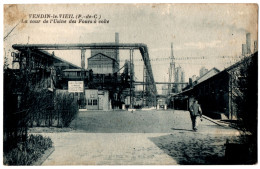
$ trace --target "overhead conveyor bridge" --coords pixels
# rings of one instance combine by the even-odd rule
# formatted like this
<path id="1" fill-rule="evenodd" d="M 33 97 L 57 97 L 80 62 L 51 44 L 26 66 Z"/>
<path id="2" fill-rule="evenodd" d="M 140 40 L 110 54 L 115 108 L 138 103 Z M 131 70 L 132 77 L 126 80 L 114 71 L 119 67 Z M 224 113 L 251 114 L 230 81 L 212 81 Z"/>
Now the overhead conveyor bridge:
<path id="1" fill-rule="evenodd" d="M 85 66 L 85 51 L 89 49 L 115 49 L 126 50 L 130 50 L 130 62 L 133 63 L 133 50 L 139 50 L 142 56 L 142 58 L 144 62 L 146 73 L 146 77 L 145 81 L 146 87 L 146 92 L 151 100 L 148 101 L 152 102 L 153 107 L 156 103 L 156 99 L 157 91 L 152 69 L 150 62 L 149 54 L 147 45 L 142 43 L 91 43 L 87 44 L 15 44 L 11 47 L 20 51 L 31 50 L 31 51 L 52 50 L 81 50 L 81 67 L 84 68 Z"/>

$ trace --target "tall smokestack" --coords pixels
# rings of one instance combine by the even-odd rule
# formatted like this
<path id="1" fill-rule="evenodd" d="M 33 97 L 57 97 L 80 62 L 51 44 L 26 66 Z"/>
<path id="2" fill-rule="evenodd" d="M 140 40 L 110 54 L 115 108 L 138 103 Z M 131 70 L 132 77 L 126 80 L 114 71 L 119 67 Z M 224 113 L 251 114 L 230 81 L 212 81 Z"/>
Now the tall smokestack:
<path id="1" fill-rule="evenodd" d="M 116 68 L 115 72 L 117 72 L 119 69 L 119 62 L 120 64 L 119 55 L 119 51 L 118 47 L 115 51 L 115 58 L 118 64 L 116 65 L 115 70 Z M 119 34 L 117 31 L 115 34 L 115 43 L 118 44 L 119 44 Z"/>
<path id="2" fill-rule="evenodd" d="M 184 83 L 185 79 L 185 74 L 184 70 L 182 70 L 181 75 L 181 82 Z M 183 83 L 181 89 L 185 87 Z"/>
<path id="3" fill-rule="evenodd" d="M 174 58 L 173 51 L 173 43 L 171 43 L 171 57 Z"/>
<path id="4" fill-rule="evenodd" d="M 117 31 L 115 34 L 115 43 L 119 44 L 117 43 L 119 43 L 119 33 Z"/>
<path id="5" fill-rule="evenodd" d="M 250 33 L 247 33 L 246 36 L 246 40 L 247 50 L 247 54 L 251 54 L 251 37 Z"/>
<path id="6" fill-rule="evenodd" d="M 258 51 L 257 41 L 254 41 L 254 53 Z"/>
<path id="7" fill-rule="evenodd" d="M 247 45 L 246 44 L 242 44 L 242 56 L 245 56 L 247 53 Z"/>

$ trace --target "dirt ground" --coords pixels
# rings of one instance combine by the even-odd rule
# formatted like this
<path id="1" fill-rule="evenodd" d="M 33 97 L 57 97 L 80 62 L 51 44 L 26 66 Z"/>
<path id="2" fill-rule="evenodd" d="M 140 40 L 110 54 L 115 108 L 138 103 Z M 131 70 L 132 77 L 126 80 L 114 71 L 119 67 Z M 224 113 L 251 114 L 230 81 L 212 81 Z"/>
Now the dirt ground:
<path id="1" fill-rule="evenodd" d="M 127 111 L 94 111 L 80 112 L 75 120 L 74 119 L 69 128 L 58 129 L 54 128 L 34 128 L 29 131 L 32 133 L 40 133 L 51 138 L 54 143 L 55 150 L 52 154 L 42 165 L 124 165 L 141 165 L 184 164 L 225 164 L 224 154 L 225 152 L 225 143 L 227 139 L 232 140 L 238 140 L 239 131 L 225 126 L 223 127 L 204 119 L 200 124 L 197 132 L 191 131 L 191 123 L 188 111 L 158 110 L 140 111 L 131 112 Z"/>

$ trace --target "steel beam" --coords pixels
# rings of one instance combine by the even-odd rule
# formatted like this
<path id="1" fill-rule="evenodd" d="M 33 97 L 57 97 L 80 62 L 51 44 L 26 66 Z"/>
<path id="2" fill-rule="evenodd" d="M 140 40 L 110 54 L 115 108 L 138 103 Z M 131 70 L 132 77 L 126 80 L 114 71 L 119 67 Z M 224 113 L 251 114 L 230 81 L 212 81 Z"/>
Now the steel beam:
<path id="1" fill-rule="evenodd" d="M 189 84 L 186 82 L 153 82 L 156 84 Z M 150 83 L 140 82 L 142 81 L 137 81 L 133 83 L 136 85 L 143 85 L 148 84 Z"/>

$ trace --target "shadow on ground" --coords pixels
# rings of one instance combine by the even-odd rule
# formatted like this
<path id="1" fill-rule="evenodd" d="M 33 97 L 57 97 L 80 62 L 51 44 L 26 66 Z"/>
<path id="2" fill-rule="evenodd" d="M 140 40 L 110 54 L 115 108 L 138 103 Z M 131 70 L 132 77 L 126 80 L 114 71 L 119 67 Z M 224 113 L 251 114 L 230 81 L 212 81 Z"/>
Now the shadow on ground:
<path id="1" fill-rule="evenodd" d="M 175 130 L 178 131 L 186 131 L 193 132 L 193 130 L 184 129 L 178 128 L 170 128 L 175 131 Z"/>
<path id="2" fill-rule="evenodd" d="M 224 154 L 225 156 L 225 149 L 224 145 L 227 137 L 215 137 L 207 135 L 203 135 L 195 132 L 194 133 L 190 132 L 185 132 L 185 134 L 178 133 L 157 137 L 153 137 L 149 138 L 155 145 L 161 149 L 167 154 L 173 158 L 178 164 L 187 165 L 199 165 L 204 164 L 209 165 L 226 164 Z M 229 139 L 235 139 L 230 137 L 229 137 Z"/>

